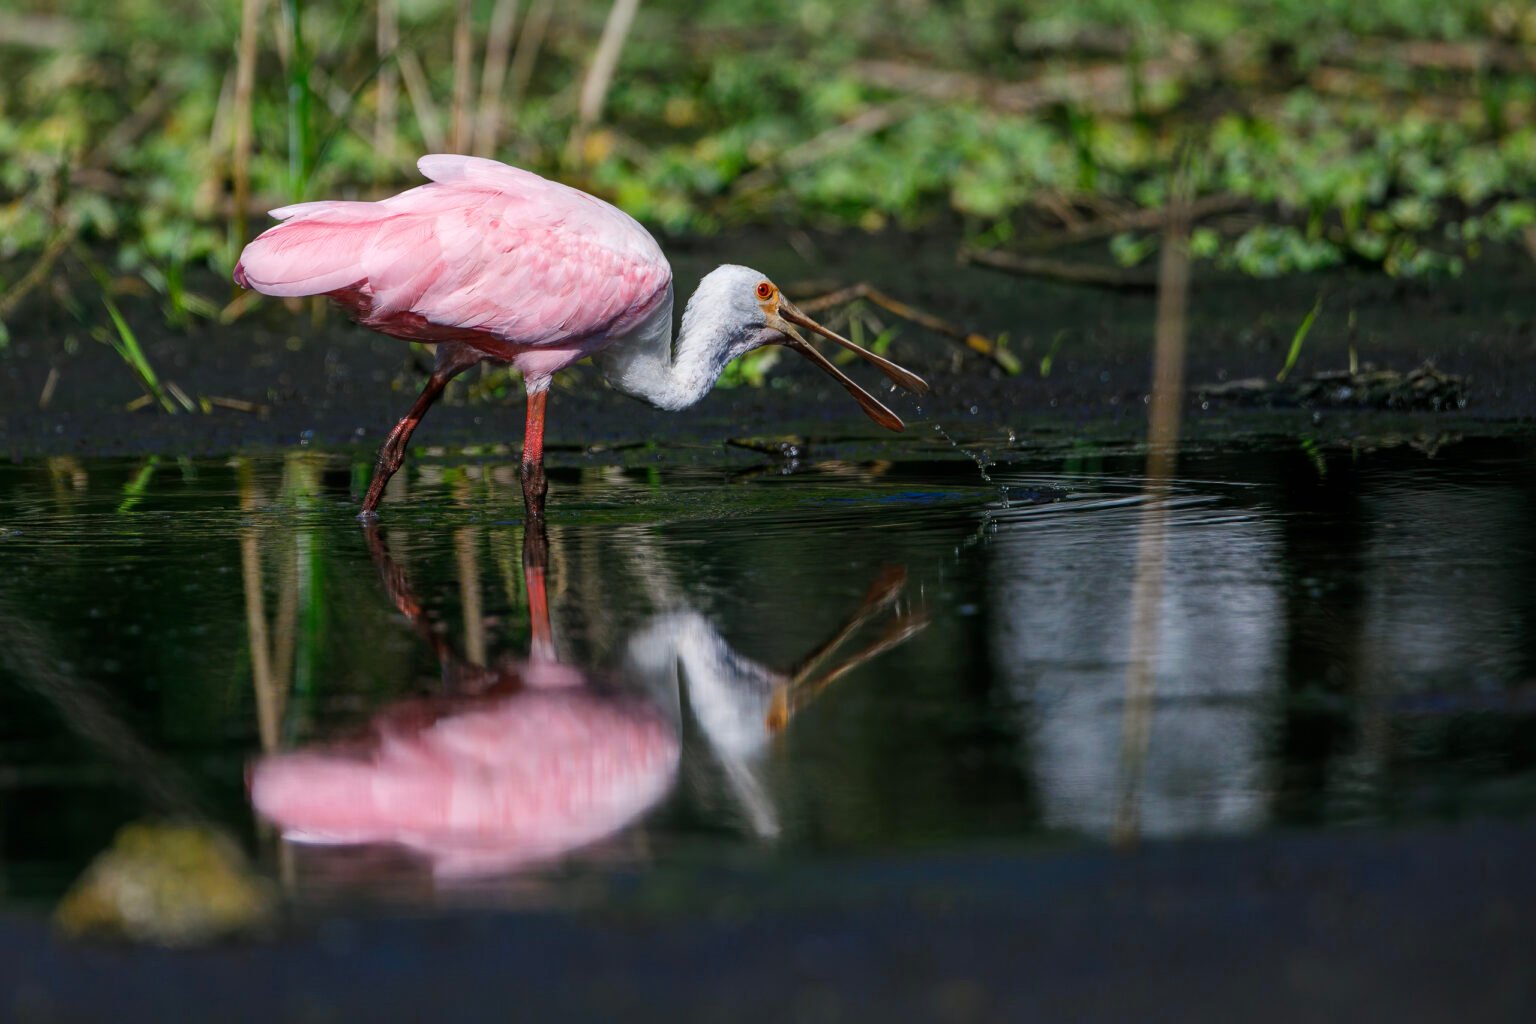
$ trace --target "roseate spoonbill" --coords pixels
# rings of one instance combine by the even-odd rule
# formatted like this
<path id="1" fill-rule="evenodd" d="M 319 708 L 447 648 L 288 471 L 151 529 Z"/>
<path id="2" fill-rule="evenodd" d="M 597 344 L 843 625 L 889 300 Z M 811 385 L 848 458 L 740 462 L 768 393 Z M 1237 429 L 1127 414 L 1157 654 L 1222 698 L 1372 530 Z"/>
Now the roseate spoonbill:
<path id="1" fill-rule="evenodd" d="M 252 804 L 292 840 L 337 844 L 398 844 L 424 856 L 439 877 L 496 874 L 599 842 L 622 831 L 665 797 L 677 777 L 682 749 L 680 682 L 686 680 L 690 705 L 728 782 L 758 835 L 773 836 L 779 827 L 755 769 L 775 735 L 828 684 L 858 665 L 903 642 L 927 623 L 920 615 L 899 612 L 873 643 L 834 663 L 832 657 L 862 626 L 894 605 L 906 582 L 903 569 L 882 573 L 848 621 L 796 668 L 783 674 L 739 656 L 705 617 L 687 608 L 659 615 L 628 640 L 621 667 L 609 678 L 555 660 L 542 568 L 547 561 L 541 521 L 534 520 L 525 535 L 524 561 L 533 639 L 529 659 L 485 667 L 465 663 L 434 626 L 374 526 L 367 531 L 369 545 L 387 593 L 438 657 L 449 694 L 391 704 L 375 715 L 364 738 L 259 757 L 248 775 Z"/>
<path id="2" fill-rule="evenodd" d="M 876 422 L 892 430 L 903 429 L 899 418 L 814 349 L 797 328 L 810 330 L 872 362 L 896 384 L 921 394 L 928 387 L 920 377 L 818 324 L 789 301 L 767 276 L 744 266 L 722 265 L 704 277 L 686 307 L 677 341 L 672 338 L 673 283 L 670 267 L 653 237 L 635 219 L 593 196 L 497 161 L 458 155 L 428 155 L 417 166 L 431 182 L 378 202 L 313 201 L 271 211 L 281 222 L 247 245 L 233 272 L 236 283 L 272 296 L 328 295 L 362 324 L 389 335 L 436 345 L 435 367 L 418 399 L 384 441 L 361 513 L 371 518 L 418 422 L 454 376 L 484 360 L 509 363 L 521 372 L 528 394 L 521 481 L 530 515 L 542 515 L 544 418 L 551 375 L 585 357 L 595 355 L 614 388 L 664 409 L 679 410 L 701 400 L 730 361 L 765 344 L 783 344 L 801 353 L 838 381 Z"/>

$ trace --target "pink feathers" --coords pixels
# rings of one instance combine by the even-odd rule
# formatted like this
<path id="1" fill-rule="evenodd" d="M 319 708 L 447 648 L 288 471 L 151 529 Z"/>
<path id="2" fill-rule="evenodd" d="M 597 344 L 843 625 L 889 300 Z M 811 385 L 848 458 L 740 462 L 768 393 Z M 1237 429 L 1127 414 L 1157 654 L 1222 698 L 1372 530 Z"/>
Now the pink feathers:
<path id="1" fill-rule="evenodd" d="M 670 288 L 671 272 L 653 237 L 627 214 L 585 193 L 494 161 L 455 155 L 430 155 L 417 165 L 432 182 L 378 202 L 311 202 L 271 211 L 282 222 L 248 244 L 234 273 L 238 284 L 275 296 L 331 294 L 363 323 L 385 333 L 426 341 L 464 340 L 492 356 L 515 360 L 529 348 L 559 348 L 534 361 L 545 374 L 622 336 L 652 310 Z"/>

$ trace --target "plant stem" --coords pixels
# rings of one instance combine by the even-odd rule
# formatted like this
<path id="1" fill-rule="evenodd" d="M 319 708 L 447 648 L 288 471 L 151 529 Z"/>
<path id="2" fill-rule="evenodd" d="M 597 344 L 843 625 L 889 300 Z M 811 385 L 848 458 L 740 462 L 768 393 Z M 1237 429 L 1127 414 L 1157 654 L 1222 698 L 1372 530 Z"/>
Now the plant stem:
<path id="1" fill-rule="evenodd" d="M 398 24 L 394 0 L 378 0 L 376 43 L 380 67 L 377 84 L 377 98 L 374 147 L 383 169 L 393 168 L 396 137 L 396 107 L 399 72 L 394 63 L 399 43 Z"/>
<path id="2" fill-rule="evenodd" d="M 472 42 L 471 19 L 472 5 L 470 0 L 458 0 L 453 46 L 454 62 L 453 89 L 449 146 L 454 153 L 463 153 L 469 144 L 469 112 L 468 107 L 472 67 Z"/>
<path id="3" fill-rule="evenodd" d="M 288 77 L 290 200 L 297 202 L 305 198 L 313 168 L 313 106 L 309 70 L 309 57 L 305 47 L 302 28 L 303 0 L 284 0 L 284 19 L 289 39 Z"/>
<path id="4" fill-rule="evenodd" d="M 496 0 L 488 31 L 473 149 L 475 155 L 490 157 L 495 153 L 500 117 L 501 96 L 505 83 L 517 14 L 517 0 Z"/>
<path id="5" fill-rule="evenodd" d="M 444 145 L 440 115 L 432 100 L 428 82 L 418 59 L 413 51 L 407 48 L 400 50 L 398 59 L 402 78 L 416 117 L 418 128 L 427 147 L 432 151 L 443 151 Z"/>
<path id="6" fill-rule="evenodd" d="M 553 8 L 553 0 L 533 0 L 522 31 L 518 36 L 510 71 L 510 86 L 508 90 L 508 124 L 515 122 L 519 105 L 528 88 L 541 46 L 548 27 Z"/>
<path id="7" fill-rule="evenodd" d="M 598 121 L 624 45 L 639 5 L 639 0 L 615 0 L 609 14 L 580 93 L 577 125 L 571 136 L 569 151 L 573 161 L 582 162 L 581 150 L 587 130 Z"/>
<path id="8" fill-rule="evenodd" d="M 257 39 L 264 0 L 242 0 L 241 31 L 238 47 L 233 116 L 234 125 L 232 163 L 232 225 L 230 235 L 231 265 L 234 256 L 244 245 L 248 236 L 249 166 L 253 142 L 253 95 Z"/>

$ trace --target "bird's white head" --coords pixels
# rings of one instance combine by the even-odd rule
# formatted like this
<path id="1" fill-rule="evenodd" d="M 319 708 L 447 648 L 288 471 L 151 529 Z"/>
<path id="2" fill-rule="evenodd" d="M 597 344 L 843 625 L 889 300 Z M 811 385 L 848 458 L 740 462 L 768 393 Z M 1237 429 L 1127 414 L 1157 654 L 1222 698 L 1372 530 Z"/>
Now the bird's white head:
<path id="1" fill-rule="evenodd" d="M 839 382 L 875 421 L 895 431 L 904 427 L 898 417 L 826 359 L 798 330 L 806 329 L 852 351 L 873 364 L 898 385 L 920 394 L 928 385 L 916 375 L 820 325 L 788 300 L 768 276 L 745 266 L 723 265 L 706 275 L 686 305 L 675 346 L 670 339 L 670 301 L 658 309 L 630 339 L 609 346 L 600 356 L 605 374 L 616 389 L 666 409 L 682 409 L 700 400 L 712 387 L 728 362 L 766 344 L 781 344 L 796 350 Z"/>
<path id="2" fill-rule="evenodd" d="M 872 419 L 892 430 L 902 430 L 902 421 L 869 393 L 852 381 L 816 350 L 797 328 L 804 328 L 854 352 L 874 364 L 896 384 L 917 393 L 927 392 L 927 384 L 918 376 L 822 326 L 792 303 L 769 277 L 749 267 L 727 264 L 716 268 L 703 278 L 685 308 L 679 340 L 679 357 L 692 343 L 707 346 L 716 373 L 732 360 L 766 344 L 782 344 L 802 354 L 842 384 Z"/>
<path id="3" fill-rule="evenodd" d="M 770 330 L 762 300 L 758 298 L 759 284 L 776 291 L 766 276 L 750 268 L 736 265 L 722 265 L 705 276 L 689 299 L 683 313 L 679 338 L 679 350 L 688 342 L 708 344 L 712 360 L 722 368 L 732 360 L 757 348 L 779 340 L 778 333 Z"/>

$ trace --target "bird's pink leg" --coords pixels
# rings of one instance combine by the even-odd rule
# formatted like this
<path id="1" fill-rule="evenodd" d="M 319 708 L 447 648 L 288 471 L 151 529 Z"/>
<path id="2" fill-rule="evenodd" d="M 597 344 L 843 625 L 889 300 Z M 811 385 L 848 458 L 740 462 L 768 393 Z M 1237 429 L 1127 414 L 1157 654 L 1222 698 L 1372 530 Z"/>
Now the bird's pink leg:
<path id="1" fill-rule="evenodd" d="M 524 444 L 521 464 L 523 488 L 527 513 L 530 518 L 542 518 L 544 514 L 544 503 L 547 487 L 543 464 L 543 438 L 548 388 L 530 392 L 528 396 Z"/>
<path id="2" fill-rule="evenodd" d="M 415 429 L 429 408 L 442 394 L 449 382 L 460 373 L 482 361 L 484 355 L 466 344 L 446 342 L 437 345 L 435 367 L 424 388 L 407 414 L 399 420 L 380 449 L 374 473 L 364 500 L 359 518 L 368 519 L 374 516 L 386 485 L 403 462 L 407 446 Z"/>

